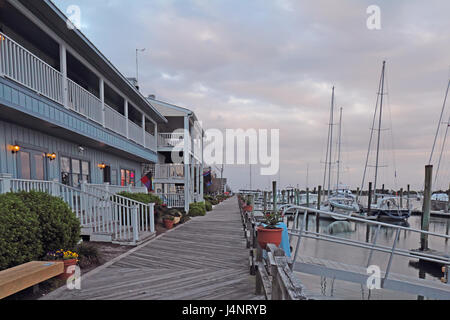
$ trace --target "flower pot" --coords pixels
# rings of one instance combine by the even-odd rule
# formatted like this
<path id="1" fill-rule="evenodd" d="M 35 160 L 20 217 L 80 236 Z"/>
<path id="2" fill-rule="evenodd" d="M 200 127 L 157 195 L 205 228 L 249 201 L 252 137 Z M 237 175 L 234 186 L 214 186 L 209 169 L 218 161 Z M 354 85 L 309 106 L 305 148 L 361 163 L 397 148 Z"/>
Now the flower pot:
<path id="1" fill-rule="evenodd" d="M 174 222 L 173 220 L 164 219 L 164 224 L 166 229 L 170 229 L 173 228 Z"/>
<path id="2" fill-rule="evenodd" d="M 270 243 L 275 244 L 277 247 L 281 244 L 283 228 L 268 229 L 261 226 L 257 228 L 257 240 L 259 244 L 262 249 L 266 249 L 267 244 Z"/>
<path id="3" fill-rule="evenodd" d="M 75 273 L 75 268 L 73 268 L 69 270 L 69 267 L 73 266 L 77 266 L 76 265 L 78 261 L 77 259 L 72 259 L 68 260 L 58 261 L 64 263 L 64 273 L 60 275 L 59 274 L 59 279 L 66 280 L 70 277 Z"/>
<path id="4" fill-rule="evenodd" d="M 244 206 L 243 210 L 245 211 L 243 212 L 249 212 L 253 211 L 253 206 L 249 205 L 245 206 Z"/>

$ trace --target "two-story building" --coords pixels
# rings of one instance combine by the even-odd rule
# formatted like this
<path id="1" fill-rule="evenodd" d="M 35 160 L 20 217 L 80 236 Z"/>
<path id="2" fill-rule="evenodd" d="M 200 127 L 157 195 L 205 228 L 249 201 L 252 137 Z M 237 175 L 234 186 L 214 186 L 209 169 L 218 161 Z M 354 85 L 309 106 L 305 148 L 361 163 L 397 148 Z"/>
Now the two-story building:
<path id="1" fill-rule="evenodd" d="M 167 122 L 158 126 L 157 141 L 159 159 L 157 164 L 151 164 L 147 166 L 146 170 L 153 170 L 154 174 L 155 191 L 164 201 L 169 207 L 184 207 L 187 212 L 190 203 L 203 201 L 203 142 L 204 132 L 201 124 L 194 112 L 188 109 L 158 100 L 153 96 L 149 96 L 148 100 L 167 120 Z"/>

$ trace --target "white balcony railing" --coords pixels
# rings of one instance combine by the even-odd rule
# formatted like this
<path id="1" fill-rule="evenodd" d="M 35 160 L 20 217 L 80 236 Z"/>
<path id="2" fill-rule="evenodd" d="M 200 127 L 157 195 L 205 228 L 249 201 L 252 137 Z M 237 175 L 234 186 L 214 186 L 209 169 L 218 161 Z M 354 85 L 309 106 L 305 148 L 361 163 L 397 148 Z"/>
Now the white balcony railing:
<path id="1" fill-rule="evenodd" d="M 147 132 L 145 132 L 145 147 L 150 148 L 148 149 L 156 150 L 156 140 L 155 136 Z"/>
<path id="2" fill-rule="evenodd" d="M 115 132 L 123 136 L 126 136 L 126 118 L 121 114 L 107 105 L 106 103 L 105 106 L 105 126 Z"/>
<path id="3" fill-rule="evenodd" d="M 156 180 L 157 179 L 178 179 L 183 180 L 184 178 L 184 165 L 182 164 L 157 164 L 154 166 L 155 170 L 154 171 Z"/>
<path id="4" fill-rule="evenodd" d="M 181 133 L 159 133 L 158 136 L 158 147 L 168 147 L 183 146 L 184 140 L 184 133 L 179 132 Z"/>
<path id="5" fill-rule="evenodd" d="M 13 40 L 0 32 L 0 75 L 8 78 L 64 106 L 64 87 L 63 74 L 42 60 Z M 67 91 L 67 107 L 73 111 L 87 118 L 100 124 L 103 124 L 103 117 L 105 127 L 149 149 L 156 150 L 156 138 L 128 119 L 128 128 L 129 126 L 128 138 L 126 132 L 127 118 L 112 108 L 105 104 L 103 112 L 101 99 L 68 78 L 66 81 Z"/>
<path id="6" fill-rule="evenodd" d="M 68 104 L 69 108 L 82 115 L 98 123 L 102 124 L 102 103 L 100 99 L 74 82 L 68 78 Z"/>
<path id="7" fill-rule="evenodd" d="M 143 132 L 141 127 L 140 127 L 130 120 L 128 120 L 129 139 L 137 143 L 142 145 L 144 144 L 143 139 Z"/>
<path id="8" fill-rule="evenodd" d="M 40 59 L 13 40 L 0 33 L 0 75 L 4 75 L 9 78 L 31 89 L 48 98 L 61 104 L 63 103 L 63 79 L 61 73 Z"/>

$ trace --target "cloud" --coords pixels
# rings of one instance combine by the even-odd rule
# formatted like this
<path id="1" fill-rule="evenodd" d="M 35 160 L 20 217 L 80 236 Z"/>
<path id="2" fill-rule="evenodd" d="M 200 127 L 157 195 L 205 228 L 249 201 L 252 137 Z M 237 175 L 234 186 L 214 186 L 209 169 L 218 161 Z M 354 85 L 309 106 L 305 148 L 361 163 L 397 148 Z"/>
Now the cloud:
<path id="1" fill-rule="evenodd" d="M 87 30 L 82 30 L 105 55 L 126 75 L 134 75 L 134 48 L 145 47 L 150 51 L 140 57 L 141 90 L 145 93 L 154 93 L 158 98 L 193 109 L 207 128 L 280 128 L 281 185 L 305 186 L 306 168 L 309 163 L 309 182 L 311 186 L 323 183 L 323 172 L 332 86 L 336 87 L 336 120 L 339 108 L 343 107 L 343 123 L 344 183 L 357 187 L 361 182 L 382 62 L 387 59 L 387 91 L 384 127 L 392 127 L 392 131 L 383 131 L 383 140 L 386 147 L 393 143 L 395 149 L 383 153 L 392 156 L 395 152 L 398 180 L 390 172 L 382 176 L 387 187 L 411 185 L 415 188 L 422 188 L 424 167 L 428 158 L 448 79 L 450 42 L 448 13 L 450 9 L 450 1 L 379 1 L 381 12 L 381 30 L 371 31 L 366 28 L 366 8 L 373 3 L 367 0 L 236 1 L 200 0 L 183 1 L 167 0 L 147 1 L 139 0 L 129 1 L 125 15 L 121 1 L 98 2 L 79 0 Z M 244 187 L 249 184 L 248 167 L 226 167 L 225 172 L 234 188 Z M 265 187 L 273 177 L 257 177 L 255 168 L 254 186 Z M 57 4 L 65 11 L 66 1 L 58 0 Z M 389 170 L 396 171 L 391 158 Z"/>

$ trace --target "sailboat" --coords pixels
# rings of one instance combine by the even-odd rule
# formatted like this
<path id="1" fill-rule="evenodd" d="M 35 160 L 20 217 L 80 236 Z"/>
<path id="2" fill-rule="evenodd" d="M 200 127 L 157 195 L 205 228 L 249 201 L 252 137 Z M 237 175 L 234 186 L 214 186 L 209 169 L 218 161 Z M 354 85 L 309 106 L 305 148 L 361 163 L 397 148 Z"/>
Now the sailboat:
<path id="1" fill-rule="evenodd" d="M 328 195 L 327 200 L 321 208 L 321 210 L 350 216 L 354 212 L 359 212 L 360 209 L 355 197 L 348 188 L 340 188 L 339 179 L 340 181 L 340 172 L 342 124 L 342 107 L 340 110 L 339 135 L 337 170 L 337 182 L 335 190 L 331 190 L 331 173 L 332 155 L 333 133 L 334 96 L 335 90 L 333 86 L 332 93 L 332 97 L 330 115 L 330 120 L 327 145 L 327 151 L 324 176 L 324 185 L 325 185 L 327 173 L 327 164 L 328 166 Z M 344 217 L 330 216 L 336 220 L 348 220 Z"/>
<path id="2" fill-rule="evenodd" d="M 411 208 L 405 209 L 400 207 L 397 197 L 393 195 L 377 194 L 376 190 L 378 179 L 379 160 L 380 152 L 381 129 L 383 108 L 383 100 L 385 93 L 385 78 L 386 62 L 383 61 L 381 76 L 379 86 L 377 102 L 376 104 L 368 150 L 361 189 L 362 192 L 368 165 L 368 161 L 369 157 L 374 128 L 378 106 L 378 101 L 380 102 L 379 107 L 380 105 L 377 133 L 377 143 L 376 158 L 374 184 L 374 203 L 370 203 L 370 214 L 378 217 L 379 218 L 389 218 L 395 220 L 405 220 L 409 218 L 411 214 Z"/>

